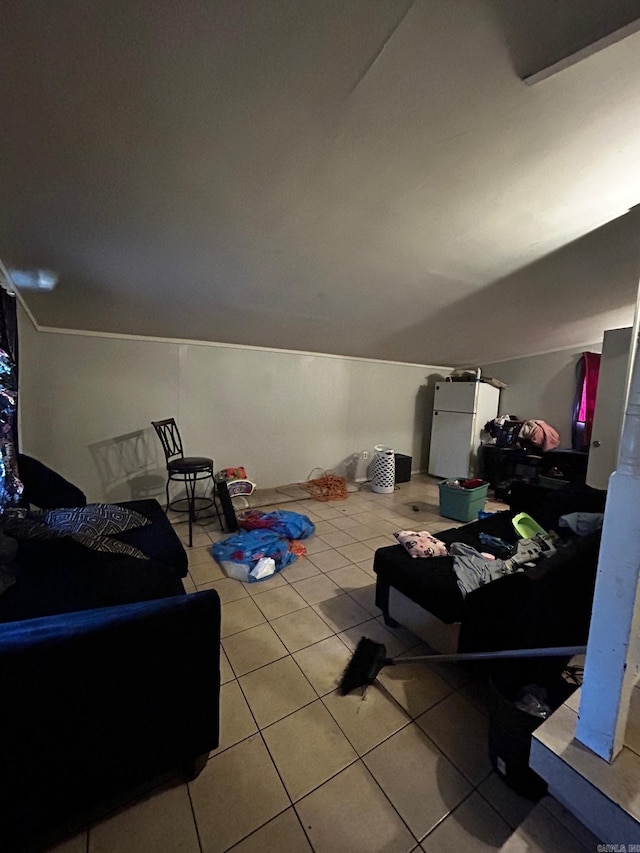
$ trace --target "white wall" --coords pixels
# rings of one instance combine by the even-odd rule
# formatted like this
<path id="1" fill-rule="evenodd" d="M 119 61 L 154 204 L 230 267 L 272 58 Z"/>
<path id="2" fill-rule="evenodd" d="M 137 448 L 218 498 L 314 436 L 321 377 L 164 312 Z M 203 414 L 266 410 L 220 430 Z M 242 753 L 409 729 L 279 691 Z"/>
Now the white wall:
<path id="1" fill-rule="evenodd" d="M 212 454 L 217 468 L 244 464 L 250 478 L 263 488 L 304 481 L 315 467 L 344 473 L 350 455 L 383 443 L 413 457 L 413 470 L 426 467 L 433 383 L 448 373 L 449 368 L 390 363 L 320 355 L 202 344 L 40 331 L 20 312 L 20 395 L 21 449 L 50 465 L 85 490 L 90 500 L 113 500 L 162 493 L 165 481 L 159 443 L 149 422 L 174 415 L 180 426 L 187 455 Z M 360 463 L 354 475 L 365 477 L 367 463 Z"/>
<path id="2" fill-rule="evenodd" d="M 538 419 L 546 421 L 559 432 L 562 448 L 570 448 L 572 439 L 571 432 L 572 409 L 576 387 L 576 364 L 584 351 L 601 352 L 602 345 L 602 341 L 578 348 L 565 349 L 539 355 L 488 364 L 482 367 L 483 375 L 495 377 L 509 386 L 501 391 L 500 402 L 500 414 L 516 414 L 520 419 Z"/>

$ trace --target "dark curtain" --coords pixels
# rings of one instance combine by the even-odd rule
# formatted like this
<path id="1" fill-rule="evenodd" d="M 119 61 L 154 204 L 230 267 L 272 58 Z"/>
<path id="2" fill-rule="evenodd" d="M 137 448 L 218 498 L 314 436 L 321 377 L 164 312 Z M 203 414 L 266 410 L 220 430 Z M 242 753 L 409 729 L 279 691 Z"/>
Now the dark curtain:
<path id="1" fill-rule="evenodd" d="M 20 503 L 23 487 L 19 479 L 17 466 L 18 452 L 18 334 L 16 300 L 0 287 L 0 514 Z"/>
<path id="2" fill-rule="evenodd" d="M 574 450 L 588 450 L 590 444 L 599 374 L 601 355 L 597 353 L 585 352 L 580 358 L 576 367 L 576 390 L 573 409 L 572 428 L 572 446 Z"/>
<path id="3" fill-rule="evenodd" d="M 14 451 L 17 455 L 18 449 L 18 339 L 17 302 L 15 296 L 9 294 L 4 288 L 0 288 L 0 348 L 6 352 L 13 374 L 10 378 L 13 392 L 15 396 L 15 403 L 14 412 L 10 422 L 11 426 L 11 435 Z"/>

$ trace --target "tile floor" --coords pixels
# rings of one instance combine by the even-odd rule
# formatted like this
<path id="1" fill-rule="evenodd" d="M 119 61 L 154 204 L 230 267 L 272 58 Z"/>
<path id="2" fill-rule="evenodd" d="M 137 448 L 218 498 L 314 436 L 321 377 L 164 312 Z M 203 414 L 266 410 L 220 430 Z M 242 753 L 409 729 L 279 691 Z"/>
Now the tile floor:
<path id="1" fill-rule="evenodd" d="M 189 559 L 188 592 L 214 587 L 222 599 L 221 742 L 198 777 L 188 784 L 176 778 L 146 793 L 53 848 L 56 853 L 249 853 L 303 853 L 392 853 L 471 850 L 542 851 L 546 853 L 595 850 L 597 840 L 550 796 L 536 804 L 516 794 L 492 771 L 487 754 L 488 720 L 482 683 L 456 664 L 396 666 L 382 671 L 377 683 L 363 695 L 337 696 L 335 684 L 362 634 L 384 642 L 392 655 L 417 653 L 420 640 L 405 630 L 388 630 L 374 605 L 374 549 L 393 542 L 392 531 L 406 527 L 438 531 L 456 524 L 439 516 L 436 480 L 418 475 L 390 495 L 377 495 L 364 486 L 345 501 L 325 503 L 312 500 L 297 485 L 269 493 L 269 503 L 308 515 L 316 525 L 316 534 L 306 542 L 307 555 L 265 582 L 249 585 L 227 577 L 208 553 L 212 542 L 222 537 L 215 525 L 198 525 Z M 186 524 L 175 527 L 186 540 Z"/>

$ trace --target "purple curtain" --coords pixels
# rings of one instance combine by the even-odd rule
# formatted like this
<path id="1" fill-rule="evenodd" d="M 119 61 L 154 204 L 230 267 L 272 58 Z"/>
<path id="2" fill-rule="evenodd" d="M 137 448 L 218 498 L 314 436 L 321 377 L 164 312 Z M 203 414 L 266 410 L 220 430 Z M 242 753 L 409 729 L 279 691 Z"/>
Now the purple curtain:
<path id="1" fill-rule="evenodd" d="M 601 355 L 597 353 L 585 352 L 579 360 L 576 369 L 576 390 L 573 411 L 572 434 L 572 446 L 574 450 L 588 450 L 590 444 L 599 374 Z"/>

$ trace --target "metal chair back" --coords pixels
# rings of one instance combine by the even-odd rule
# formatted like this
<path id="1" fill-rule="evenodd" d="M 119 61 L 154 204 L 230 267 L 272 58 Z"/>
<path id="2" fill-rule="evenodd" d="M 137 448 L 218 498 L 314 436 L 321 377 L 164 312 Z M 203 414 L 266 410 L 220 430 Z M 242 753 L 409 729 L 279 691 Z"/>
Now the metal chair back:
<path id="1" fill-rule="evenodd" d="M 174 417 L 160 421 L 151 422 L 160 440 L 165 456 L 167 464 L 173 459 L 178 458 L 184 458 L 183 447 L 181 437 Z"/>

